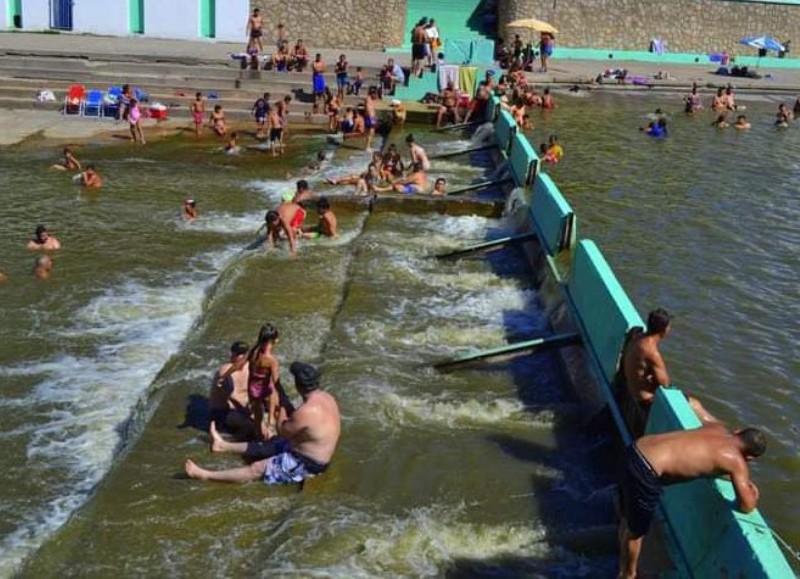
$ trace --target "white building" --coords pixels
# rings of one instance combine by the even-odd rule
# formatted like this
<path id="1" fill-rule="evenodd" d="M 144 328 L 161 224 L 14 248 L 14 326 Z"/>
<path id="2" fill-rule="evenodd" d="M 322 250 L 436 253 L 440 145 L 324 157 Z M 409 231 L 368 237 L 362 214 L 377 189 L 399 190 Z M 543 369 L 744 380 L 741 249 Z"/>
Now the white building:
<path id="1" fill-rule="evenodd" d="M 242 41 L 250 7 L 249 0 L 0 0 L 0 29 L 15 29 L 38 31 L 54 29 L 85 33 L 116 36 L 139 35 L 157 38 L 188 39 L 207 39 L 238 42 Z"/>

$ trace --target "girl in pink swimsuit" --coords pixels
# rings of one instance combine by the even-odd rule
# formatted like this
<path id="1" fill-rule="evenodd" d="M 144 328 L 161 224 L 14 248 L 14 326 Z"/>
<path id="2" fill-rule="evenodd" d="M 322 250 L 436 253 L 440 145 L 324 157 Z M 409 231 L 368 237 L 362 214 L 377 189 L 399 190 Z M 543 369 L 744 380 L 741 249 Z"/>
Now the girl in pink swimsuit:
<path id="1" fill-rule="evenodd" d="M 279 362 L 273 354 L 273 349 L 279 339 L 279 331 L 271 324 L 265 324 L 260 330 L 256 344 L 251 350 L 248 357 L 249 367 L 248 393 L 255 423 L 263 437 L 268 440 L 271 436 L 276 422 L 279 398 L 275 385 L 279 380 Z M 263 422 L 266 414 L 266 423 Z"/>

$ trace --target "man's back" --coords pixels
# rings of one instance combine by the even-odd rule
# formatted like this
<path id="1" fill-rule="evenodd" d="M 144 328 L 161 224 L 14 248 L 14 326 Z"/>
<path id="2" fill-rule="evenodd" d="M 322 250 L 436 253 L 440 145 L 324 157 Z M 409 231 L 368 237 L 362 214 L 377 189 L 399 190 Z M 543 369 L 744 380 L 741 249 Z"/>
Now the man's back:
<path id="1" fill-rule="evenodd" d="M 644 334 L 633 338 L 626 348 L 624 359 L 624 370 L 628 392 L 636 401 L 648 402 L 652 400 L 655 390 L 660 385 L 669 385 L 669 380 L 663 360 L 658 348 L 655 337 Z"/>
<path id="2" fill-rule="evenodd" d="M 332 395 L 326 392 L 317 390 L 311 393 L 294 414 L 291 419 L 296 434 L 291 437 L 292 449 L 304 455 L 323 463 L 329 462 L 334 453 L 340 434 L 341 422 L 338 404 Z"/>

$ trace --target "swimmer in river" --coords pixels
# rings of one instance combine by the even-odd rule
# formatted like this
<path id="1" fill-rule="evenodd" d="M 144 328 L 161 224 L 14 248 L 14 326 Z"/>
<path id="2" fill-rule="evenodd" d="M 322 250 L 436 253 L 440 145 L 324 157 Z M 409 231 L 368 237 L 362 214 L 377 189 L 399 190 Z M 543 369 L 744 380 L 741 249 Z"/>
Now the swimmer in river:
<path id="1" fill-rule="evenodd" d="M 237 154 L 241 151 L 241 147 L 237 145 L 238 132 L 234 131 L 230 135 L 229 142 L 224 148 L 224 153 L 232 155 Z"/>
<path id="2" fill-rule="evenodd" d="M 194 221 L 198 216 L 196 205 L 196 201 L 190 198 L 183 201 L 182 212 L 182 218 L 187 221 Z"/>
<path id="3" fill-rule="evenodd" d="M 425 193 L 428 188 L 428 180 L 427 175 L 419 161 L 412 165 L 411 173 L 406 177 L 398 180 L 391 184 L 384 187 L 374 187 L 374 191 L 381 192 L 392 191 L 407 194 L 416 194 Z"/>
<path id="4" fill-rule="evenodd" d="M 712 124 L 712 126 L 721 129 L 728 128 L 729 124 L 727 121 L 727 117 L 725 113 L 724 113 L 717 116 L 716 120 Z"/>
<path id="5" fill-rule="evenodd" d="M 63 152 L 63 159 L 62 163 L 53 165 L 52 166 L 53 169 L 62 170 L 76 170 L 80 171 L 82 169 L 81 165 L 79 161 L 74 155 L 69 147 L 64 147 Z"/>
<path id="6" fill-rule="evenodd" d="M 780 103 L 778 112 L 776 116 L 775 126 L 782 128 L 785 128 L 789 126 L 789 122 L 793 119 L 793 114 L 791 110 L 785 104 Z"/>
<path id="7" fill-rule="evenodd" d="M 436 196 L 443 196 L 447 195 L 447 182 L 445 178 L 440 177 L 436 179 L 433 190 L 432 189 L 431 195 Z"/>
<path id="8" fill-rule="evenodd" d="M 93 165 L 87 165 L 85 171 L 79 175 L 81 175 L 81 183 L 85 188 L 96 189 L 102 188 L 103 184 L 103 180 L 96 171 Z"/>
<path id="9" fill-rule="evenodd" d="M 195 479 L 228 482 L 247 482 L 261 480 L 268 485 L 299 483 L 308 478 L 321 474 L 326 471 L 336 449 L 341 430 L 341 419 L 337 402 L 331 394 L 320 390 L 320 372 L 309 364 L 294 362 L 290 367 L 297 391 L 302 396 L 303 402 L 296 410 L 286 396 L 282 396 L 277 426 L 279 437 L 265 442 L 238 443 L 226 441 L 220 437 L 213 426 L 210 431 L 212 440 L 211 452 L 228 452 L 242 455 L 256 461 L 247 466 L 220 471 L 207 470 L 198 466 L 191 460 L 186 460 L 185 469 L 188 476 Z"/>
<path id="10" fill-rule="evenodd" d="M 50 235 L 45 225 L 38 225 L 35 231 L 34 237 L 27 243 L 27 249 L 32 250 L 57 250 L 61 249 L 61 244 L 58 239 Z"/>
<path id="11" fill-rule="evenodd" d="M 228 362 L 220 366 L 212 382 L 209 394 L 210 421 L 218 430 L 230 432 L 240 439 L 251 439 L 256 437 L 255 425 L 253 421 L 248 393 L 249 368 L 248 359 L 249 348 L 247 344 L 241 341 L 236 341 L 231 346 Z"/>
<path id="12" fill-rule="evenodd" d="M 668 135 L 666 119 L 662 117 L 657 120 L 659 121 L 651 122 L 645 127 L 640 128 L 641 131 L 643 131 L 650 136 L 656 138 L 666 138 Z"/>
<path id="13" fill-rule="evenodd" d="M 316 226 L 303 228 L 302 237 L 306 239 L 317 239 L 321 237 L 336 238 L 338 235 L 338 228 L 336 216 L 331 209 L 329 200 L 324 196 L 319 198 L 317 205 L 317 209 L 319 216 L 319 221 Z"/>
<path id="14" fill-rule="evenodd" d="M 739 115 L 733 127 L 740 130 L 746 130 L 751 129 L 751 124 L 745 115 Z"/>
<path id="15" fill-rule="evenodd" d="M 558 143 L 558 137 L 554 134 L 549 136 L 547 149 L 544 160 L 553 165 L 558 164 L 563 159 L 564 155 L 563 147 Z"/>
<path id="16" fill-rule="evenodd" d="M 41 255 L 35 259 L 33 273 L 36 278 L 44 280 L 49 279 L 53 266 L 53 261 L 48 255 Z"/>
<path id="17" fill-rule="evenodd" d="M 290 226 L 289 222 L 281 217 L 278 211 L 270 210 L 265 214 L 265 226 L 266 230 L 265 247 L 270 248 L 275 247 L 282 236 L 289 240 L 290 252 L 292 255 L 296 255 L 296 250 L 295 233 Z"/>

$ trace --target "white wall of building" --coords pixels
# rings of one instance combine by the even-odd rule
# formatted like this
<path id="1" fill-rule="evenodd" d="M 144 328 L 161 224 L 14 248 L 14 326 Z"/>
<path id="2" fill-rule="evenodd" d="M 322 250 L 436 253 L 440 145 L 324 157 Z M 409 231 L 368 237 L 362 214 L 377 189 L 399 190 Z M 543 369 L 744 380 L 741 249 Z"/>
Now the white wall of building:
<path id="1" fill-rule="evenodd" d="M 24 29 L 29 30 L 42 30 L 50 28 L 50 4 L 49 0 L 23 0 L 22 5 L 22 21 Z"/>
<path id="2" fill-rule="evenodd" d="M 0 0 L 0 29 L 10 28 L 12 24 L 9 20 L 8 15 L 8 0 Z"/>
<path id="3" fill-rule="evenodd" d="M 73 9 L 73 30 L 77 32 L 103 35 L 124 36 L 129 34 L 129 0 L 74 0 Z"/>
<path id="4" fill-rule="evenodd" d="M 199 0 L 146 0 L 144 10 L 144 35 L 151 37 L 182 39 L 198 39 L 200 34 Z"/>
<path id="5" fill-rule="evenodd" d="M 245 28 L 250 12 L 250 4 L 249 0 L 218 0 L 215 4 L 216 9 L 215 32 L 215 40 L 245 43 L 247 39 L 245 33 Z"/>

